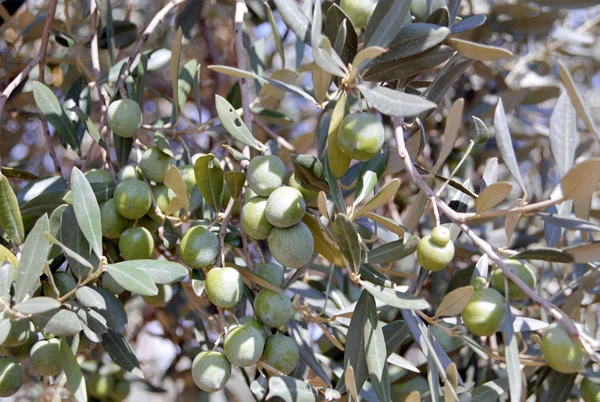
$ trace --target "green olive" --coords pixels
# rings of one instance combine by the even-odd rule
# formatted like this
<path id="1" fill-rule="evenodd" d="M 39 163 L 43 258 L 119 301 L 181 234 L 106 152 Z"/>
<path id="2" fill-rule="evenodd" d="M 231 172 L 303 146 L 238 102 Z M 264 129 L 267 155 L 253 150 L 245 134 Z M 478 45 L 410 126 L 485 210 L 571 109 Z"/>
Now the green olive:
<path id="1" fill-rule="evenodd" d="M 417 257 L 419 262 L 422 267 L 431 271 L 436 272 L 445 268 L 452 260 L 454 256 L 454 245 L 450 239 L 450 231 L 445 227 L 439 226 L 434 228 L 430 236 L 424 236 L 419 242 L 417 250 Z"/>
<path id="2" fill-rule="evenodd" d="M 28 318 L 11 318 L 7 311 L 2 313 L 2 318 L 10 318 L 10 328 L 7 336 L 1 346 L 8 347 L 13 347 L 18 346 L 24 343 L 28 340 L 30 336 L 30 332 L 34 329 L 33 326 Z"/>
<path id="3" fill-rule="evenodd" d="M 122 379 L 115 382 L 115 386 L 109 396 L 113 401 L 124 401 L 130 393 L 130 382 L 126 379 Z"/>
<path id="4" fill-rule="evenodd" d="M 236 306 L 240 302 L 243 295 L 244 283 L 241 275 L 237 269 L 227 267 L 223 268 L 211 268 L 206 276 L 206 290 L 209 300 L 218 307 L 225 308 L 230 308 Z"/>
<path id="5" fill-rule="evenodd" d="M 597 378 L 584 377 L 581 383 L 580 387 L 581 391 L 581 395 L 584 401 L 585 402 L 600 402 L 600 383 Z"/>
<path id="6" fill-rule="evenodd" d="M 427 11 L 428 11 L 428 7 L 427 0 L 412 0 L 410 8 L 410 13 L 415 17 L 417 21 L 424 22 L 426 21 L 429 15 Z M 433 0 L 433 5 L 432 12 L 440 8 L 445 7 L 445 4 L 443 0 Z"/>
<path id="7" fill-rule="evenodd" d="M 8 354 L 15 358 L 19 360 L 25 360 L 29 358 L 30 352 L 32 347 L 38 340 L 38 334 L 33 327 L 30 330 L 28 339 L 22 344 L 18 346 L 12 347 L 7 347 L 6 350 Z"/>
<path id="8" fill-rule="evenodd" d="M 314 252 L 314 240 L 309 228 L 302 221 L 288 228 L 273 228 L 268 237 L 268 243 L 272 255 L 277 261 L 283 265 L 291 268 L 298 269 L 307 264 L 311 259 Z"/>
<path id="9" fill-rule="evenodd" d="M 104 272 L 101 277 L 102 279 L 102 287 L 111 293 L 117 295 L 121 294 L 125 289 L 117 282 L 115 280 L 108 272 Z"/>
<path id="10" fill-rule="evenodd" d="M 364 161 L 372 158 L 380 152 L 384 142 L 384 128 L 382 124 L 374 114 L 363 112 L 351 114 L 345 117 L 340 125 L 338 133 L 338 144 L 342 152 L 347 156 L 351 158 Z"/>
<path id="11" fill-rule="evenodd" d="M 171 200 L 176 196 L 173 191 L 163 184 L 158 184 L 152 187 L 152 192 L 155 198 L 156 204 L 160 211 L 164 215 L 167 210 Z M 152 208 L 150 211 L 152 212 Z"/>
<path id="12" fill-rule="evenodd" d="M 96 183 L 103 184 L 107 184 L 111 185 L 114 183 L 110 174 L 108 171 L 100 169 L 91 169 L 84 173 L 84 175 L 89 183 L 92 184 Z"/>
<path id="13" fill-rule="evenodd" d="M 180 171 L 188 192 L 188 194 L 191 194 L 196 184 L 195 174 L 193 165 L 185 165 L 181 167 Z"/>
<path id="14" fill-rule="evenodd" d="M 272 155 L 266 155 L 264 156 L 257 156 L 252 159 L 248 167 L 247 174 L 247 178 L 248 184 L 253 191 L 262 197 L 267 197 L 275 190 L 283 185 L 283 179 L 285 175 L 285 166 L 279 157 Z"/>
<path id="15" fill-rule="evenodd" d="M 272 284 L 280 288 L 283 287 L 285 280 L 284 271 L 282 267 L 277 264 L 273 263 L 267 263 L 256 266 L 254 273 L 259 276 L 263 279 Z"/>
<path id="16" fill-rule="evenodd" d="M 266 342 L 266 336 L 263 329 L 262 325 L 255 319 L 251 317 L 243 317 L 238 321 L 243 325 L 248 325 L 253 327 L 257 329 L 263 336 Z"/>
<path id="17" fill-rule="evenodd" d="M 118 239 L 123 231 L 125 231 L 131 224 L 131 220 L 124 217 L 117 212 L 113 197 L 102 204 L 100 208 L 102 232 L 103 236 L 110 239 Z"/>
<path id="18" fill-rule="evenodd" d="M 122 234 L 119 240 L 119 250 L 124 260 L 130 260 L 151 259 L 154 248 L 154 241 L 151 233 L 146 229 L 142 227 L 133 227 L 135 228 L 128 229 Z"/>
<path id="19" fill-rule="evenodd" d="M 301 193 L 304 198 L 305 202 L 310 205 L 317 201 L 319 191 L 313 190 L 308 189 L 298 182 L 295 176 L 295 173 L 292 173 L 288 180 L 288 185 L 293 188 L 297 189 Z"/>
<path id="20" fill-rule="evenodd" d="M 150 147 L 144 152 L 140 161 L 139 166 L 144 177 L 157 183 L 162 183 L 165 175 L 170 166 L 175 164 L 175 160 L 170 156 L 164 153 L 156 147 Z"/>
<path id="21" fill-rule="evenodd" d="M 368 18 L 371 10 L 376 2 L 372 0 L 341 0 L 340 7 L 346 14 L 350 19 L 355 27 L 361 29 L 365 29 L 367 26 Z"/>
<path id="22" fill-rule="evenodd" d="M 267 219 L 273 226 L 281 228 L 287 228 L 299 222 L 305 214 L 306 208 L 306 204 L 302 195 L 299 191 L 291 187 L 284 186 L 277 189 L 268 197 L 266 211 L 266 215 Z"/>
<path id="23" fill-rule="evenodd" d="M 293 307 L 291 301 L 284 291 L 280 292 L 276 292 L 265 288 L 260 291 L 255 298 L 254 305 L 255 315 L 260 322 L 268 327 L 275 328 L 286 324 L 292 316 L 293 312 Z"/>
<path id="24" fill-rule="evenodd" d="M 117 213 L 128 219 L 136 219 L 140 218 L 146 214 L 152 205 L 151 190 L 149 186 L 143 181 L 135 179 L 131 179 L 122 182 L 117 185 L 113 197 Z"/>
<path id="25" fill-rule="evenodd" d="M 230 377 L 231 373 L 231 364 L 223 353 L 216 351 L 205 351 L 199 353 L 194 359 L 192 363 L 192 367 L 191 371 L 193 380 L 197 387 L 206 392 L 215 392 L 223 389 Z"/>
<path id="26" fill-rule="evenodd" d="M 11 357 L 0 357 L 0 397 L 9 397 L 17 393 L 17 392 L 21 387 L 23 383 L 23 374 L 21 364 L 15 359 Z"/>
<path id="27" fill-rule="evenodd" d="M 589 356 L 581 345 L 577 341 L 573 339 L 561 323 L 556 321 L 549 325 L 545 330 L 542 339 L 541 350 L 549 366 L 555 370 L 562 373 L 576 373 L 582 371 L 589 360 Z"/>
<path id="28" fill-rule="evenodd" d="M 113 390 L 115 383 L 113 375 L 107 375 L 96 373 L 92 373 L 89 377 L 86 382 L 87 388 L 88 393 L 92 396 L 98 399 L 102 400 L 108 397 Z"/>
<path id="29" fill-rule="evenodd" d="M 287 336 L 279 334 L 274 334 L 267 338 L 261 360 L 262 361 L 287 375 L 293 371 L 297 365 L 299 360 L 299 349 L 295 340 Z"/>
<path id="30" fill-rule="evenodd" d="M 510 271 L 514 273 L 531 289 L 535 288 L 536 284 L 536 278 L 531 266 L 524 261 L 520 260 L 509 259 L 504 261 Z M 504 277 L 503 271 L 498 267 L 491 275 L 491 284 L 493 288 L 497 289 L 500 293 L 505 294 Z M 511 300 L 521 300 L 527 298 L 527 294 L 519 288 L 510 280 L 508 282 L 509 292 Z"/>
<path id="31" fill-rule="evenodd" d="M 235 366 L 242 367 L 247 367 L 256 363 L 261 357 L 265 343 L 263 334 L 251 325 L 241 325 L 235 327 L 228 332 L 224 340 L 224 350 L 228 360 Z"/>
<path id="32" fill-rule="evenodd" d="M 211 264 L 217 256 L 219 249 L 219 241 L 216 235 L 208 230 L 200 226 L 196 226 L 189 229 L 181 240 L 180 249 L 180 255 L 183 262 L 193 269 L 197 269 L 205 267 Z"/>
<path id="33" fill-rule="evenodd" d="M 136 179 L 141 180 L 143 177 L 140 170 L 138 166 L 136 165 L 129 164 L 121 168 L 119 172 L 118 177 L 119 182 L 126 181 L 124 180 Z"/>
<path id="34" fill-rule="evenodd" d="M 30 363 L 33 370 L 42 376 L 54 376 L 59 374 L 63 368 L 60 357 L 60 341 L 55 338 L 54 339 L 42 340 L 34 344 L 30 353 Z"/>
<path id="35" fill-rule="evenodd" d="M 254 197 L 245 203 L 241 212 L 242 225 L 247 235 L 256 240 L 262 240 L 266 239 L 273 228 L 272 224 L 268 220 L 266 214 L 267 202 L 268 202 L 266 198 L 258 197 Z"/>
<path id="36" fill-rule="evenodd" d="M 142 115 L 141 110 L 137 102 L 127 99 L 122 100 L 118 100 L 111 103 L 107 112 L 109 126 L 114 133 L 124 138 L 133 138 L 142 124 Z"/>
<path id="37" fill-rule="evenodd" d="M 155 307 L 165 307 L 170 300 L 172 299 L 173 295 L 173 290 L 171 285 L 167 284 L 157 284 L 158 291 L 157 295 L 149 296 L 143 296 L 143 300 L 150 306 Z"/>
<path id="38" fill-rule="evenodd" d="M 475 290 L 470 300 L 464 309 L 461 315 L 464 323 L 468 330 L 475 335 L 480 336 L 490 336 L 496 333 L 500 328 L 504 322 L 506 307 L 504 298 L 497 290 L 490 288 Z"/>

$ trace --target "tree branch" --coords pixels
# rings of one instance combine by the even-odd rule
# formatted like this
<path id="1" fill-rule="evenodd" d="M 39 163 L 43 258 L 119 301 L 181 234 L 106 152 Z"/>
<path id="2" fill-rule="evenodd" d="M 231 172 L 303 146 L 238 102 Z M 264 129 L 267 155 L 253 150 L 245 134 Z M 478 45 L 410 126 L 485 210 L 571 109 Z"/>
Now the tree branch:
<path id="1" fill-rule="evenodd" d="M 236 0 L 234 31 L 237 62 L 238 68 L 247 72 L 246 59 L 243 43 L 243 25 L 245 13 L 248 11 L 244 0 Z M 244 122 L 249 129 L 252 130 L 252 117 L 250 111 L 250 99 L 247 80 L 244 78 L 240 78 L 239 83 L 241 95 L 243 111 L 243 118 Z"/>

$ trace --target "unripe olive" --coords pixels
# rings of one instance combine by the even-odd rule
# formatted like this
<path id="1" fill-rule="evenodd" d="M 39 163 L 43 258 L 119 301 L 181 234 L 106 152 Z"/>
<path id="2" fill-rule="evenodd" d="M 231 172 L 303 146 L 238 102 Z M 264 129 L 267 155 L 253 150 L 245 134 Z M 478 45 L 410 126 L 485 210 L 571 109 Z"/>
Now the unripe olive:
<path id="1" fill-rule="evenodd" d="M 298 182 L 296 178 L 295 173 L 292 173 L 288 180 L 288 185 L 293 188 L 297 189 L 303 195 L 304 199 L 307 204 L 311 204 L 317 201 L 319 191 L 313 190 L 308 189 Z"/>
<path id="2" fill-rule="evenodd" d="M 170 166 L 175 164 L 175 160 L 170 156 L 164 153 L 156 147 L 150 147 L 144 152 L 140 161 L 139 166 L 144 177 L 157 183 L 162 183 L 165 175 Z"/>
<path id="3" fill-rule="evenodd" d="M 17 393 L 17 392 L 21 387 L 23 383 L 23 377 L 22 368 L 19 362 L 15 359 L 11 357 L 0 357 L 0 397 L 9 397 Z"/>
<path id="4" fill-rule="evenodd" d="M 256 240 L 263 240 L 267 238 L 273 227 L 271 223 L 268 220 L 266 215 L 267 199 L 260 197 L 254 197 L 245 203 L 241 212 L 242 225 L 247 235 Z"/>
<path id="5" fill-rule="evenodd" d="M 2 346 L 7 347 L 13 347 L 18 346 L 24 343 L 29 339 L 31 330 L 34 330 L 33 326 L 28 318 L 10 318 L 10 329 L 6 338 L 2 344 Z M 8 318 L 11 316 L 6 312 L 2 313 L 2 318 Z"/>
<path id="6" fill-rule="evenodd" d="M 450 233 L 447 227 L 442 226 L 438 226 L 432 230 L 431 236 L 424 236 L 419 242 L 417 250 L 417 258 L 422 267 L 431 271 L 436 272 L 442 270 L 450 263 L 454 255 L 454 245 L 450 240 Z"/>
<path id="7" fill-rule="evenodd" d="M 142 227 L 133 227 L 135 228 L 128 229 L 122 234 L 119 240 L 119 250 L 124 260 L 130 260 L 149 259 L 152 257 L 154 246 L 154 241 L 150 232 L 146 229 Z"/>
<path id="8" fill-rule="evenodd" d="M 223 353 L 216 351 L 205 351 L 200 353 L 193 359 L 191 371 L 194 383 L 202 390 L 206 392 L 214 392 L 223 389 L 230 377 L 231 373 L 231 364 Z"/>
<path id="9" fill-rule="evenodd" d="M 528 287 L 533 289 L 536 285 L 536 278 L 531 266 L 524 261 L 520 260 L 509 259 L 504 261 L 510 271 L 516 274 Z M 504 275 L 502 269 L 498 268 L 491 274 L 491 284 L 493 288 L 497 289 L 500 293 L 505 294 Z M 509 293 L 511 300 L 521 300 L 527 298 L 527 294 L 519 288 L 510 280 L 508 280 Z"/>
<path id="10" fill-rule="evenodd" d="M 585 377 L 582 381 L 580 386 L 581 390 L 581 395 L 584 401 L 585 402 L 600 402 L 600 383 L 597 378 Z"/>
<path id="11" fill-rule="evenodd" d="M 113 184 L 112 178 L 109 172 L 105 170 L 99 169 L 91 169 L 84 173 L 84 175 L 90 184 L 96 183 L 105 184 Z"/>
<path id="12" fill-rule="evenodd" d="M 113 375 L 107 375 L 96 373 L 92 373 L 89 377 L 86 382 L 88 393 L 92 396 L 98 399 L 103 399 L 107 398 L 114 388 L 115 383 Z"/>
<path id="13" fill-rule="evenodd" d="M 551 324 L 546 328 L 542 337 L 541 350 L 549 366 L 555 370 L 562 373 L 576 373 L 582 371 L 589 360 L 589 356 L 581 345 L 571 337 L 568 332 L 560 322 L 556 321 Z M 578 329 L 582 329 L 580 325 Z"/>
<path id="14" fill-rule="evenodd" d="M 119 136 L 126 138 L 133 138 L 142 124 L 142 117 L 141 110 L 137 102 L 129 99 L 124 99 L 112 102 L 107 110 L 108 123 L 112 131 Z"/>
<path id="15" fill-rule="evenodd" d="M 264 156 L 257 156 L 252 159 L 248 167 L 247 174 L 247 178 L 248 184 L 253 191 L 262 197 L 267 197 L 275 190 L 283 185 L 283 180 L 285 173 L 285 166 L 279 157 L 272 155 L 266 155 Z"/>
<path id="16" fill-rule="evenodd" d="M 38 334 L 33 327 L 29 334 L 28 339 L 22 344 L 18 346 L 12 347 L 7 347 L 6 350 L 11 356 L 19 360 L 25 360 L 29 358 L 31 348 L 38 340 Z"/>
<path id="17" fill-rule="evenodd" d="M 168 187 L 163 184 L 158 184 L 152 187 L 152 192 L 154 196 L 157 206 L 162 214 L 165 214 L 167 210 L 171 200 L 174 198 L 175 194 Z"/>
<path id="18" fill-rule="evenodd" d="M 114 401 L 124 401 L 130 393 L 130 383 L 127 379 L 122 379 L 115 382 L 114 388 L 110 394 L 110 398 Z"/>
<path id="19" fill-rule="evenodd" d="M 251 317 L 243 317 L 239 319 L 240 324 L 244 325 L 248 325 L 253 327 L 257 329 L 263 336 L 265 340 L 265 342 L 267 338 L 265 334 L 262 326 L 258 321 Z"/>
<path id="20" fill-rule="evenodd" d="M 259 195 L 253 191 L 250 187 L 246 187 L 244 193 L 244 202 L 246 203 L 250 200 L 255 197 L 259 197 Z"/>
<path id="21" fill-rule="evenodd" d="M 504 322 L 506 305 L 504 297 L 497 291 L 491 288 L 485 288 L 474 291 L 468 303 L 464 309 L 461 315 L 463 322 L 469 331 L 475 335 L 480 336 L 491 336 L 497 332 Z"/>
<path id="22" fill-rule="evenodd" d="M 314 240 L 309 228 L 303 222 L 300 222 L 288 228 L 273 228 L 268 237 L 268 243 L 272 255 L 277 261 L 283 265 L 291 268 L 298 269 L 307 264 L 311 259 L 314 252 Z"/>
<path id="23" fill-rule="evenodd" d="M 342 0 L 340 4 L 341 9 L 343 10 L 350 19 L 355 27 L 361 29 L 366 28 L 370 11 L 374 4 L 376 4 L 376 1 L 370 0 Z"/>
<path id="24" fill-rule="evenodd" d="M 173 295 L 173 290 L 171 285 L 167 284 L 157 284 L 158 291 L 157 295 L 149 296 L 143 296 L 143 300 L 150 306 L 155 307 L 162 307 L 166 306 L 168 302 L 172 299 Z"/>
<path id="25" fill-rule="evenodd" d="M 118 177 L 119 182 L 126 181 L 124 180 L 136 179 L 141 180 L 143 177 L 141 172 L 138 166 L 136 165 L 130 164 L 121 168 L 119 172 Z"/>
<path id="26" fill-rule="evenodd" d="M 295 340 L 290 337 L 279 334 L 275 334 L 268 337 L 260 360 L 287 375 L 293 371 L 297 365 L 299 360 L 299 349 Z"/>
<path id="27" fill-rule="evenodd" d="M 131 179 L 119 183 L 115 190 L 113 198 L 114 200 L 116 211 L 125 218 L 132 219 L 136 219 L 140 218 L 146 214 L 152 205 L 151 192 L 150 187 L 143 181 L 135 179 Z"/>
<path id="28" fill-rule="evenodd" d="M 402 402 L 406 401 L 410 393 L 417 391 L 421 394 L 423 394 L 429 391 L 429 385 L 427 380 L 422 376 L 418 375 L 418 376 L 412 378 L 401 383 L 392 385 L 391 390 L 391 400 L 395 402 Z"/>
<path id="29" fill-rule="evenodd" d="M 104 272 L 102 275 L 102 287 L 111 293 L 117 295 L 122 293 L 125 289 L 117 282 L 115 280 L 108 272 Z"/>
<path id="30" fill-rule="evenodd" d="M 261 357 L 265 343 L 263 334 L 251 325 L 240 325 L 230 330 L 227 334 L 224 340 L 224 350 L 228 360 L 235 366 L 242 367 L 250 366 L 256 363 Z"/>
<path id="31" fill-rule="evenodd" d="M 285 186 L 277 189 L 269 196 L 267 202 L 266 215 L 267 219 L 273 226 L 281 228 L 287 228 L 299 222 L 302 218 L 306 210 L 306 204 L 302 195 L 299 191 L 291 187 Z"/>
<path id="32" fill-rule="evenodd" d="M 382 147 L 384 142 L 384 128 L 382 124 L 378 119 L 376 115 L 365 112 L 350 114 L 343 119 L 338 131 L 338 144 L 342 152 L 348 157 L 359 160 L 369 160 L 378 154 Z"/>
<path id="33" fill-rule="evenodd" d="M 276 292 L 265 288 L 260 291 L 255 298 L 254 305 L 255 315 L 260 322 L 268 327 L 275 328 L 286 324 L 292 316 L 293 312 L 293 307 L 291 301 L 285 292 Z"/>
<path id="34" fill-rule="evenodd" d="M 243 293 L 244 285 L 242 277 L 237 269 L 227 267 L 223 268 L 211 268 L 206 276 L 206 290 L 209 300 L 218 307 L 225 308 L 230 308 L 236 306 L 241 300 Z"/>
<path id="35" fill-rule="evenodd" d="M 54 339 L 42 340 L 34 344 L 30 352 L 30 362 L 31 366 L 35 372 L 42 376 L 54 376 L 60 373 L 62 369 L 62 365 L 60 357 L 60 341 L 55 338 Z"/>
<path id="36" fill-rule="evenodd" d="M 262 278 L 268 282 L 280 288 L 283 287 L 285 280 L 284 271 L 282 267 L 277 264 L 273 263 L 267 263 L 256 266 L 254 273 Z"/>
<path id="37" fill-rule="evenodd" d="M 205 267 L 211 264 L 217 256 L 219 249 L 219 241 L 216 235 L 208 230 L 200 226 L 196 226 L 189 229 L 181 240 L 180 249 L 180 255 L 183 262 L 193 269 L 197 269 Z"/>
<path id="38" fill-rule="evenodd" d="M 111 239 L 118 239 L 123 231 L 124 231 L 131 225 L 131 221 L 118 213 L 115 204 L 113 197 L 102 204 L 100 208 L 102 233 L 104 237 Z"/>
<path id="39" fill-rule="evenodd" d="M 190 194 L 191 194 L 193 190 L 194 186 L 196 186 L 196 182 L 194 170 L 194 166 L 192 165 L 185 165 L 181 167 L 181 174 L 187 189 L 189 195 Z"/>

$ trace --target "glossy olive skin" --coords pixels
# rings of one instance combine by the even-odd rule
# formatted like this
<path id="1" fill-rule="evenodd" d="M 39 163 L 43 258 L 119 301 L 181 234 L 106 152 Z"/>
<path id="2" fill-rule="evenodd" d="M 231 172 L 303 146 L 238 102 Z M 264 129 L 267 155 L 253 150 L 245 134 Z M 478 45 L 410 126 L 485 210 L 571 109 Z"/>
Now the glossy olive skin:
<path id="1" fill-rule="evenodd" d="M 34 344 L 30 352 L 30 363 L 33 370 L 42 376 L 53 376 L 58 374 L 62 369 L 62 365 L 60 357 L 60 341 L 55 338 L 47 340 L 42 340 Z"/>
<path id="2" fill-rule="evenodd" d="M 88 393 L 92 396 L 98 399 L 102 400 L 108 397 L 109 394 L 113 391 L 115 384 L 114 377 L 111 375 L 105 375 L 96 373 L 92 373 L 88 378 L 86 382 Z"/>
<path id="3" fill-rule="evenodd" d="M 338 131 L 338 144 L 342 152 L 350 158 L 365 161 L 370 159 L 377 155 L 382 148 L 385 138 L 383 125 L 374 114 L 363 112 L 359 113 L 350 114 L 343 119 Z"/>
<path id="4" fill-rule="evenodd" d="M 278 262 L 287 267 L 298 269 L 307 264 L 311 259 L 314 252 L 314 239 L 310 230 L 303 222 L 300 222 L 288 228 L 273 228 L 268 237 L 268 243 L 272 255 Z"/>
<path id="5" fill-rule="evenodd" d="M 139 164 L 140 169 L 144 177 L 157 183 L 162 183 L 166 173 L 170 166 L 175 164 L 175 160 L 170 156 L 164 153 L 155 147 L 149 147 L 143 154 Z"/>
<path id="6" fill-rule="evenodd" d="M 158 291 L 157 295 L 149 296 L 142 296 L 145 303 L 150 306 L 157 307 L 165 307 L 170 300 L 172 299 L 173 295 L 173 290 L 171 285 L 167 284 L 162 285 L 157 285 Z"/>
<path id="7" fill-rule="evenodd" d="M 240 367 L 246 367 L 255 364 L 261 357 L 265 345 L 264 335 L 251 325 L 240 325 L 230 330 L 225 337 L 223 347 L 228 360 L 235 366 Z"/>
<path id="8" fill-rule="evenodd" d="M 15 319 L 11 317 L 10 324 L 10 329 L 8 334 L 6 338 L 2 344 L 2 346 L 7 347 L 13 347 L 18 346 L 24 343 L 29 339 L 30 333 L 32 329 L 32 325 L 29 319 L 25 318 Z M 7 312 L 3 312 L 1 316 L 3 318 L 7 318 L 11 316 Z"/>
<path id="9" fill-rule="evenodd" d="M 18 346 L 5 348 L 6 352 L 11 356 L 19 360 L 27 360 L 29 357 L 31 349 L 38 340 L 38 333 L 32 328 L 30 332 L 29 331 L 29 336 L 27 340 L 22 344 Z"/>
<path id="10" fill-rule="evenodd" d="M 292 316 L 293 312 L 293 307 L 291 301 L 285 292 L 276 292 L 265 288 L 260 291 L 255 298 L 254 305 L 255 314 L 258 320 L 263 324 L 272 328 L 276 328 L 286 324 Z"/>
<path id="11" fill-rule="evenodd" d="M 119 240 L 119 250 L 124 260 L 130 260 L 149 259 L 152 257 L 154 246 L 154 241 L 151 233 L 146 229 L 142 227 L 133 227 L 135 228 L 128 229 L 122 234 Z"/>
<path id="12" fill-rule="evenodd" d="M 174 198 L 175 194 L 168 187 L 163 184 L 158 184 L 152 187 L 152 192 L 154 196 L 157 206 L 162 214 L 164 215 L 166 212 L 170 202 Z"/>
<path id="13" fill-rule="evenodd" d="M 266 211 L 266 215 L 267 219 L 273 226 L 281 228 L 287 228 L 299 222 L 305 214 L 306 208 L 306 204 L 302 195 L 299 191 L 291 187 L 284 186 L 277 189 L 268 197 Z"/>
<path id="14" fill-rule="evenodd" d="M 109 107 L 107 113 L 109 126 L 114 133 L 125 138 L 133 138 L 142 124 L 142 116 L 140 107 L 135 101 L 127 99 L 113 101 Z"/>
<path id="15" fill-rule="evenodd" d="M 305 202 L 310 205 L 316 202 L 318 197 L 319 191 L 313 190 L 308 189 L 298 182 L 296 178 L 295 173 L 292 173 L 288 180 L 288 186 L 297 189 L 301 193 L 304 198 Z"/>
<path id="16" fill-rule="evenodd" d="M 454 256 L 454 245 L 450 240 L 450 231 L 445 227 L 439 226 L 434 228 L 430 236 L 424 236 L 419 242 L 417 250 L 417 258 L 422 267 L 431 271 L 436 272 L 445 268 L 452 260 Z"/>
<path id="17" fill-rule="evenodd" d="M 600 383 L 596 378 L 591 379 L 590 377 L 585 377 L 582 381 L 580 387 L 581 391 L 581 395 L 584 401 L 585 402 L 600 402 Z"/>
<path id="18" fill-rule="evenodd" d="M 191 371 L 193 380 L 197 387 L 206 392 L 215 392 L 223 389 L 230 377 L 231 373 L 231 364 L 223 353 L 216 351 L 205 351 L 200 353 L 193 359 Z"/>
<path id="19" fill-rule="evenodd" d="M 180 254 L 181 258 L 185 264 L 194 269 L 204 268 L 212 263 L 216 257 L 219 249 L 219 241 L 216 235 L 208 230 L 200 226 L 194 226 L 187 231 L 181 241 L 180 248 Z"/>
<path id="20" fill-rule="evenodd" d="M 209 300 L 218 307 L 225 308 L 230 308 L 236 306 L 241 300 L 243 293 L 244 284 L 241 274 L 234 268 L 225 267 L 225 268 L 211 268 L 206 276 L 206 290 Z"/>
<path id="21" fill-rule="evenodd" d="M 117 212 L 113 197 L 102 204 L 100 208 L 102 232 L 103 236 L 110 239 L 118 239 L 127 228 L 131 226 L 132 221 L 124 217 Z"/>
<path id="22" fill-rule="evenodd" d="M 263 329 L 262 325 L 255 319 L 251 317 L 243 317 L 239 319 L 239 323 L 243 325 L 248 325 L 253 327 L 259 331 L 263 336 L 266 342 L 266 336 Z"/>
<path id="23" fill-rule="evenodd" d="M 272 155 L 266 155 L 264 156 L 257 156 L 253 158 L 249 164 L 246 177 L 247 177 L 248 184 L 255 193 L 262 197 L 267 197 L 275 190 L 283 185 L 283 179 L 285 175 L 285 166 L 279 157 Z"/>
<path id="24" fill-rule="evenodd" d="M 181 167 L 180 171 L 188 192 L 188 194 L 191 194 L 193 190 L 194 186 L 196 186 L 196 182 L 194 170 L 194 166 L 192 165 L 185 165 Z"/>
<path id="25" fill-rule="evenodd" d="M 121 168 L 118 174 L 118 178 L 119 182 L 132 179 L 136 179 L 141 180 L 143 177 L 139 168 L 137 165 L 129 164 Z"/>
<path id="26" fill-rule="evenodd" d="M 254 273 L 264 279 L 268 282 L 280 288 L 283 287 L 285 280 L 284 271 L 282 267 L 274 263 L 267 263 L 256 266 Z"/>
<path id="27" fill-rule="evenodd" d="M 536 277 L 530 265 L 525 262 L 526 261 L 509 259 L 503 261 L 508 267 L 515 274 L 532 289 L 536 287 Z M 501 293 L 504 294 L 505 290 L 504 281 L 504 273 L 499 267 L 491 275 L 491 286 Z M 521 300 L 527 298 L 527 294 L 522 290 L 516 286 L 510 279 L 508 282 L 509 293 L 511 300 Z"/>
<path id="28" fill-rule="evenodd" d="M 572 338 L 562 324 L 558 322 L 554 322 L 546 328 L 542 337 L 541 349 L 545 359 L 549 366 L 555 370 L 562 373 L 576 373 L 582 371 L 589 360 L 589 357 L 581 345 Z"/>
<path id="29" fill-rule="evenodd" d="M 366 28 L 370 12 L 376 2 L 372 0 L 341 0 L 340 7 L 346 14 L 350 19 L 355 27 L 362 29 Z"/>
<path id="30" fill-rule="evenodd" d="M 299 360 L 299 349 L 295 340 L 290 337 L 279 334 L 274 334 L 267 338 L 261 360 L 262 361 L 287 375 L 293 371 L 297 365 Z"/>
<path id="31" fill-rule="evenodd" d="M 102 287 L 111 293 L 117 295 L 121 294 L 125 289 L 119 284 L 115 281 L 115 280 L 108 272 L 104 272 L 101 277 L 102 279 Z"/>
<path id="32" fill-rule="evenodd" d="M 273 226 L 268 220 L 266 215 L 267 199 L 262 197 L 254 197 L 245 203 L 241 212 L 242 225 L 247 235 L 256 240 L 263 240 L 267 238 L 273 228 Z"/>
<path id="33" fill-rule="evenodd" d="M 497 290 L 490 288 L 475 290 L 470 300 L 461 315 L 463 322 L 468 330 L 475 335 L 480 336 L 490 336 L 496 333 L 500 328 L 504 322 L 506 307 L 504 298 Z"/>
<path id="34" fill-rule="evenodd" d="M 17 393 L 17 392 L 21 387 L 23 383 L 23 374 L 21 365 L 17 360 L 11 357 L 0 357 L 0 397 L 9 397 Z"/>
<path id="35" fill-rule="evenodd" d="M 140 218 L 146 214 L 152 205 L 151 192 L 150 187 L 143 181 L 135 179 L 131 179 L 122 182 L 117 185 L 113 197 L 117 213 L 128 219 L 136 219 Z"/>

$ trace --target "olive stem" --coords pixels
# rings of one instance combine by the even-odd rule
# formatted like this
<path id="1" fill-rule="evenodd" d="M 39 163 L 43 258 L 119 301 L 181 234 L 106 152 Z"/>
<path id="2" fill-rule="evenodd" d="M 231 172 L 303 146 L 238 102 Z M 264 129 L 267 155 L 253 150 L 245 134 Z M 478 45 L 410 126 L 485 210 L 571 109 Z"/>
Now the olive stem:
<path id="1" fill-rule="evenodd" d="M 219 238 L 220 250 L 216 264 L 218 266 L 222 266 L 225 259 L 225 239 L 227 230 L 227 226 L 231 216 L 231 212 L 233 208 L 235 201 L 232 196 L 229 201 L 226 209 L 223 215 L 221 226 L 219 232 Z"/>
<path id="2" fill-rule="evenodd" d="M 557 199 L 551 199 L 523 206 L 500 210 L 493 210 L 482 213 L 456 213 L 458 217 L 462 222 L 479 219 L 492 218 L 516 213 L 521 214 L 528 214 L 560 203 L 566 200 L 563 196 Z"/>
<path id="3" fill-rule="evenodd" d="M 436 226 L 440 226 L 440 216 L 438 208 L 434 197 L 429 197 L 429 199 L 432 205 L 435 218 Z"/>
<path id="4" fill-rule="evenodd" d="M 442 192 L 454 177 L 457 173 L 458 171 L 466 160 L 473 148 L 475 144 L 474 140 L 470 140 L 469 143 L 468 147 L 463 156 L 455 168 L 451 173 L 444 183 L 442 185 L 437 192 L 437 196 L 440 196 Z"/>
<path id="5" fill-rule="evenodd" d="M 581 335 L 569 317 L 569 316 L 538 294 L 526 284 L 513 272 L 508 267 L 501 258 L 486 241 L 473 232 L 460 215 L 441 200 L 418 173 L 416 172 L 404 142 L 402 123 L 403 123 L 403 118 L 393 117 L 394 129 L 394 133 L 397 145 L 397 151 L 401 160 L 405 163 L 406 170 L 414 184 L 429 197 L 433 199 L 443 213 L 464 232 L 470 237 L 474 244 L 502 269 L 504 275 L 520 289 L 563 325 L 570 335 L 577 340 Z M 590 346 L 597 346 L 598 342 L 586 336 L 581 336 L 586 338 L 590 345 L 583 345 L 591 353 Z"/>

